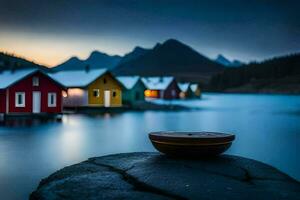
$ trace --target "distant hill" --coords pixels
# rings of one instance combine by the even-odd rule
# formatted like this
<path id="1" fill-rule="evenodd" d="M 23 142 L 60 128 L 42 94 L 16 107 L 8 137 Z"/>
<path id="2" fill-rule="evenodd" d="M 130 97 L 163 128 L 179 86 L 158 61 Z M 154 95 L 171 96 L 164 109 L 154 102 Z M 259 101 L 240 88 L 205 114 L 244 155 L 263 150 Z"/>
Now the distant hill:
<path id="1" fill-rule="evenodd" d="M 235 60 L 231 61 L 222 55 L 220 53 L 215 60 L 218 63 L 223 65 L 227 67 L 239 67 L 243 65 L 244 65 L 244 63 L 238 60 Z"/>
<path id="2" fill-rule="evenodd" d="M 92 69 L 93 67 L 97 68 L 99 67 L 106 68 L 110 69 L 114 67 L 118 64 L 122 57 L 117 55 L 114 55 L 112 56 L 105 53 L 102 53 L 98 51 L 93 51 L 95 52 L 92 52 L 88 59 L 85 61 L 88 65 L 89 63 Z"/>
<path id="3" fill-rule="evenodd" d="M 52 68 L 52 70 L 57 71 L 70 70 L 83 69 L 85 68 L 87 64 L 85 64 L 83 60 L 81 60 L 77 57 L 73 56 L 75 57 L 72 57 L 63 63 L 57 66 Z"/>
<path id="4" fill-rule="evenodd" d="M 151 49 L 147 50 L 143 50 L 141 55 L 128 60 L 127 62 L 122 62 L 113 69 L 113 73 L 120 75 L 131 75 L 154 76 L 160 76 L 171 75 L 176 77 L 182 80 L 198 80 L 203 78 L 208 77 L 219 72 L 223 70 L 223 66 L 215 62 L 200 54 L 196 51 L 190 47 L 174 39 L 170 39 L 161 44 L 159 42 L 156 46 Z"/>
<path id="5" fill-rule="evenodd" d="M 227 68 L 222 72 L 212 77 L 209 85 L 209 89 L 215 91 L 240 92 L 252 92 L 281 93 L 300 93 L 300 53 L 293 55 L 278 57 L 271 59 L 258 63 L 252 63 L 248 64 L 243 67 L 235 68 Z"/>
<path id="6" fill-rule="evenodd" d="M 0 52 L 0 70 L 4 70 L 11 69 L 9 70 L 25 69 L 34 68 L 42 70 L 47 71 L 50 69 L 46 67 L 27 60 L 23 58 L 18 57 L 12 54 L 8 54 L 6 53 Z"/>
<path id="7" fill-rule="evenodd" d="M 162 76 L 171 75 L 176 77 L 180 80 L 189 81 L 197 81 L 202 80 L 207 81 L 211 75 L 215 74 L 223 70 L 224 66 L 215 62 L 212 60 L 202 55 L 190 47 L 174 39 L 170 39 L 161 44 L 159 43 L 149 50 L 141 47 L 137 47 L 127 54 L 122 57 L 118 56 L 112 56 L 96 51 L 92 52 L 90 56 L 86 60 L 82 60 L 77 57 L 72 57 L 65 62 L 53 68 L 53 71 L 85 69 L 87 67 L 91 69 L 100 68 L 106 68 L 111 69 L 114 74 L 121 75 L 131 75 L 154 76 Z"/>
<path id="8" fill-rule="evenodd" d="M 86 60 L 80 60 L 80 59 L 76 57 L 72 57 L 63 63 L 51 69 L 55 71 L 72 70 L 79 70 L 84 69 L 88 66 L 91 69 L 107 68 L 110 69 L 114 68 L 120 61 L 123 58 L 117 55 L 113 56 L 97 51 L 93 51 L 90 55 Z"/>
<path id="9" fill-rule="evenodd" d="M 117 64 L 120 65 L 133 60 L 149 52 L 150 50 L 151 49 L 147 49 L 140 47 L 135 47 L 134 50 L 124 55 L 124 57 L 120 60 L 121 61 Z"/>

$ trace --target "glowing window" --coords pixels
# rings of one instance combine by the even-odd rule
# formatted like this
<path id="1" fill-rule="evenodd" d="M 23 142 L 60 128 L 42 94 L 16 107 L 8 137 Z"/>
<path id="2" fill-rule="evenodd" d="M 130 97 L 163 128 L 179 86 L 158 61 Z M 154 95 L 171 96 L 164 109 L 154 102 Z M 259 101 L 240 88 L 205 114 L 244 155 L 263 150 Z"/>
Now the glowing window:
<path id="1" fill-rule="evenodd" d="M 66 91 L 62 91 L 62 95 L 64 98 L 68 97 L 68 93 Z"/>
<path id="2" fill-rule="evenodd" d="M 158 97 L 158 91 L 156 90 L 145 90 L 144 94 L 146 97 L 150 97 L 154 98 Z"/>

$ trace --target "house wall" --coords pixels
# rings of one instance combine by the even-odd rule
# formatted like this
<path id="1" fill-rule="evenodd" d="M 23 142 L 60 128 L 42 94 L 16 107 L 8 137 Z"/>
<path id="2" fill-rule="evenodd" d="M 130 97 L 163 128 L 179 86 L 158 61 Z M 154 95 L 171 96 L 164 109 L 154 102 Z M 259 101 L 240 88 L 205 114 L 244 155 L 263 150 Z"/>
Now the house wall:
<path id="1" fill-rule="evenodd" d="M 126 104 L 133 104 L 138 101 L 144 101 L 145 99 L 144 92 L 146 89 L 146 88 L 143 83 L 139 80 L 136 84 L 132 89 L 128 90 L 127 89 L 123 90 L 123 96 L 122 94 L 123 103 Z"/>
<path id="2" fill-rule="evenodd" d="M 29 76 L 9 87 L 9 113 L 31 113 L 32 111 L 32 92 L 37 91 L 41 92 L 41 112 L 48 113 L 57 113 L 62 112 L 62 88 L 55 82 L 51 79 L 45 75 L 39 72 L 37 72 L 30 76 Z M 15 104 L 15 93 L 17 92 L 25 92 L 25 107 L 16 107 Z M 48 93 L 51 92 L 56 93 L 57 98 L 56 101 L 56 107 L 48 107 Z M 39 86 L 33 86 L 32 81 L 33 76 L 34 77 L 39 77 Z"/>
<path id="3" fill-rule="evenodd" d="M 88 106 L 88 93 L 87 89 L 77 88 L 69 88 L 67 92 L 68 94 L 68 96 L 67 97 L 63 97 L 63 106 L 66 107 L 75 107 Z"/>
<path id="4" fill-rule="evenodd" d="M 163 93 L 163 98 L 166 99 L 177 99 L 181 96 L 179 96 L 181 91 L 177 84 L 177 83 L 174 79 Z"/>
<path id="5" fill-rule="evenodd" d="M 132 102 L 132 95 L 133 91 L 132 90 L 124 89 L 122 91 L 122 103 L 125 104 L 131 104 Z"/>
<path id="6" fill-rule="evenodd" d="M 199 86 L 198 86 L 195 92 L 194 93 L 196 97 L 201 97 L 201 90 Z"/>
<path id="7" fill-rule="evenodd" d="M 193 87 L 193 90 L 191 86 L 190 88 L 193 93 L 194 98 L 202 97 L 201 96 L 201 89 L 199 84 L 196 84 L 196 88 Z M 194 84 L 193 85 L 194 87 Z"/>
<path id="8" fill-rule="evenodd" d="M 115 107 L 122 106 L 122 88 L 118 81 L 109 73 L 107 73 L 97 79 L 92 83 L 88 86 L 88 102 L 90 106 L 104 106 L 104 91 L 109 89 L 110 93 L 110 103 L 112 107 Z M 93 94 L 93 90 L 95 89 L 99 89 L 100 93 L 100 97 L 94 97 Z M 113 96 L 113 92 L 116 92 L 116 96 Z M 106 79 L 106 83 L 104 83 L 105 81 Z"/>
<path id="9" fill-rule="evenodd" d="M 189 87 L 187 91 L 185 93 L 185 98 L 196 98 L 196 96 L 194 92 L 192 91 L 190 87 Z"/>
<path id="10" fill-rule="evenodd" d="M 6 111 L 6 90 L 0 90 L 0 113 L 5 113 Z"/>

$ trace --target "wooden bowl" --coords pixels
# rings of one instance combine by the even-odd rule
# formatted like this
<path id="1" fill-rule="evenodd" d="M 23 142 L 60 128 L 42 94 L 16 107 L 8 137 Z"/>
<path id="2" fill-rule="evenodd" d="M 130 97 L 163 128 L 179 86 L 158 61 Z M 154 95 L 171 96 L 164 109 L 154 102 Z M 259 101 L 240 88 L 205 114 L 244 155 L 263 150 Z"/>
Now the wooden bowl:
<path id="1" fill-rule="evenodd" d="M 212 132 L 153 132 L 149 133 L 149 137 L 154 147 L 159 151 L 165 154 L 173 156 L 198 157 L 213 156 L 218 155 L 222 153 L 228 149 L 231 145 L 233 140 L 235 139 L 235 135 L 231 134 Z"/>

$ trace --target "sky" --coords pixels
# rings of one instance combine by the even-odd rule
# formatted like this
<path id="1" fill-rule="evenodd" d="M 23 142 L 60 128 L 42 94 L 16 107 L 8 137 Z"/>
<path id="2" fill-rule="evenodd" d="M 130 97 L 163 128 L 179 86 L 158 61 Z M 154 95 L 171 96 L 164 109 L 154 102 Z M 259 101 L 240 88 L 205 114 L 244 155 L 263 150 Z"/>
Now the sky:
<path id="1" fill-rule="evenodd" d="M 123 55 L 129 52 L 136 46 L 149 48 L 170 38 L 175 38 L 190 46 L 202 54 L 214 59 L 218 54 L 222 54 L 230 59 L 238 59 L 246 62 L 264 59 L 296 52 L 300 52 L 300 1 L 294 0 L 202 0 L 112 0 L 26 0 L 0 0 L 0 51 L 9 52 L 48 66 L 54 66 L 66 60 L 72 56 L 77 56 L 82 59 L 86 59 L 93 50 L 98 50 L 113 55 Z"/>

